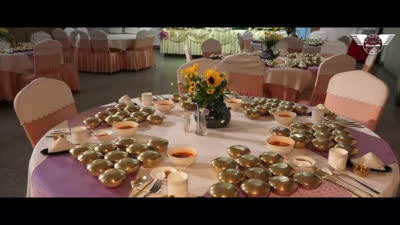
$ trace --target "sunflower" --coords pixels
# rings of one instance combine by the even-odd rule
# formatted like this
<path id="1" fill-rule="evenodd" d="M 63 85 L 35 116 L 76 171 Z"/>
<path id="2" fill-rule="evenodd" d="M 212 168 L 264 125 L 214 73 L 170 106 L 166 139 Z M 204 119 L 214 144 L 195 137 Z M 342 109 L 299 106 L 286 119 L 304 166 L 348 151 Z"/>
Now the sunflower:
<path id="1" fill-rule="evenodd" d="M 188 84 L 192 87 L 193 87 L 197 84 L 196 83 L 192 81 Z"/>
<path id="2" fill-rule="evenodd" d="M 192 93 L 196 90 L 195 86 L 191 86 L 189 89 L 189 92 Z"/>
<path id="3" fill-rule="evenodd" d="M 216 87 L 220 85 L 222 81 L 222 79 L 219 74 L 218 72 L 213 69 L 208 69 L 205 73 L 204 75 L 208 86 L 211 87 Z"/>
<path id="4" fill-rule="evenodd" d="M 197 70 L 199 66 L 198 63 L 195 63 L 194 65 L 185 69 L 183 69 L 179 72 L 182 74 L 184 74 L 186 79 L 189 77 L 191 80 L 193 76 L 198 76 L 198 74 Z"/>
<path id="5" fill-rule="evenodd" d="M 221 79 L 225 79 L 226 75 L 226 73 L 224 72 L 220 74 Z"/>
<path id="6" fill-rule="evenodd" d="M 215 89 L 211 88 L 207 90 L 207 94 L 211 95 L 212 94 L 214 93 Z"/>

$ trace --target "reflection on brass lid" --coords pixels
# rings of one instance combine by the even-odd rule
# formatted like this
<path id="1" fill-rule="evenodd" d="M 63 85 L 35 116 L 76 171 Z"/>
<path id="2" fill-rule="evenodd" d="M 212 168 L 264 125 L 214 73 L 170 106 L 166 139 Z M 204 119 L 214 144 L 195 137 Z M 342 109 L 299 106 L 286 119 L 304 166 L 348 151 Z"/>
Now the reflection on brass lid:
<path id="1" fill-rule="evenodd" d="M 131 106 L 126 106 L 124 110 L 130 112 L 131 113 L 136 112 L 140 110 L 140 107 L 137 105 L 129 105 Z"/>
<path id="2" fill-rule="evenodd" d="M 279 154 L 275 152 L 269 151 L 271 152 L 265 152 L 261 154 L 260 154 L 259 158 L 264 166 L 267 167 L 268 167 L 274 164 L 279 162 L 283 162 L 284 158 Z"/>
<path id="3" fill-rule="evenodd" d="M 247 168 L 256 167 L 262 164 L 261 163 L 261 162 L 256 156 L 248 154 L 247 155 L 243 155 L 238 158 L 237 161 L 240 166 L 244 168 Z"/>
<path id="4" fill-rule="evenodd" d="M 119 110 L 124 110 L 125 109 L 127 105 L 124 103 L 119 103 L 114 107 L 121 109 Z"/>
<path id="5" fill-rule="evenodd" d="M 139 160 L 127 157 L 128 158 L 123 158 L 116 162 L 114 166 L 116 169 L 120 169 L 126 172 L 126 174 L 130 174 L 134 173 L 138 171 L 140 166 L 140 162 Z"/>
<path id="6" fill-rule="evenodd" d="M 86 126 L 89 129 L 93 129 L 97 127 L 101 124 L 102 120 L 100 118 L 94 117 L 88 117 L 88 118 L 83 121 L 83 122 Z"/>
<path id="7" fill-rule="evenodd" d="M 318 188 L 321 184 L 322 183 L 321 178 L 314 173 L 312 172 L 298 172 L 293 175 L 293 179 L 298 183 L 300 188 L 308 190 L 310 190 Z"/>
<path id="8" fill-rule="evenodd" d="M 149 115 L 147 118 L 148 121 L 152 124 L 161 124 L 165 118 L 165 116 L 158 114 L 154 113 L 154 114 Z"/>
<path id="9" fill-rule="evenodd" d="M 303 129 L 308 130 L 309 128 L 305 123 L 301 122 L 292 122 L 294 123 L 290 124 L 290 129 L 292 130 Z"/>
<path id="10" fill-rule="evenodd" d="M 327 131 L 318 131 L 313 133 L 314 137 L 320 137 L 324 138 L 332 140 L 330 139 L 332 139 L 332 135 Z"/>
<path id="11" fill-rule="evenodd" d="M 295 134 L 297 133 L 305 135 L 309 138 L 312 139 L 313 137 L 313 133 L 311 129 L 296 129 L 292 131 L 291 134 Z"/>
<path id="12" fill-rule="evenodd" d="M 295 172 L 295 171 L 289 164 L 285 163 L 276 163 L 272 165 L 269 168 L 270 173 L 275 176 L 288 176 L 288 177 L 292 176 Z"/>
<path id="13" fill-rule="evenodd" d="M 307 107 L 303 105 L 295 105 L 293 108 L 296 113 L 299 114 L 305 114 L 307 111 Z"/>
<path id="14" fill-rule="evenodd" d="M 263 105 L 259 105 L 254 108 L 259 112 L 261 116 L 268 116 L 269 114 L 269 108 L 267 106 Z"/>
<path id="15" fill-rule="evenodd" d="M 309 143 L 311 140 L 308 136 L 301 133 L 294 133 L 289 137 L 292 138 L 295 142 L 294 148 L 299 149 L 304 149 L 307 143 Z"/>
<path id="16" fill-rule="evenodd" d="M 290 130 L 288 128 L 281 126 L 277 126 L 272 128 L 271 127 L 270 131 L 272 135 L 277 136 L 282 136 L 289 137 L 290 135 Z"/>
<path id="17" fill-rule="evenodd" d="M 126 117 L 128 118 L 124 118 L 123 121 L 130 121 L 139 123 L 138 119 L 133 117 Z"/>
<path id="18" fill-rule="evenodd" d="M 113 167 L 113 163 L 111 161 L 102 159 L 96 159 L 87 165 L 87 169 L 92 176 L 99 176 L 100 174 Z"/>
<path id="19" fill-rule="evenodd" d="M 222 182 L 220 182 L 215 184 L 210 187 L 209 191 L 212 197 L 217 198 L 227 198 L 238 197 L 240 192 L 240 191 L 235 185 L 228 183 Z"/>
<path id="20" fill-rule="evenodd" d="M 245 193 L 247 197 L 267 197 L 270 193 L 270 187 L 265 181 L 257 179 L 248 179 L 241 184 L 241 190 Z"/>
<path id="21" fill-rule="evenodd" d="M 230 168 L 233 169 L 237 168 L 238 163 L 230 158 L 226 157 L 219 157 L 215 159 L 214 159 L 211 164 L 215 172 L 218 173 L 223 170 Z"/>
<path id="22" fill-rule="evenodd" d="M 163 138 L 159 138 L 155 137 L 157 138 L 153 138 L 148 141 L 147 144 L 149 148 L 149 149 L 154 150 L 161 153 L 161 152 L 165 152 L 168 148 L 168 144 L 169 144 L 168 140 L 167 140 Z"/>
<path id="23" fill-rule="evenodd" d="M 253 108 L 248 108 L 250 109 L 246 109 L 244 112 L 247 118 L 254 120 L 259 119 L 261 115 L 260 114 L 260 113 L 257 109 Z"/>
<path id="24" fill-rule="evenodd" d="M 250 149 L 248 147 L 241 145 L 232 145 L 234 146 L 230 146 L 227 150 L 228 154 L 231 158 L 236 159 L 245 154 L 250 154 Z"/>
<path id="25" fill-rule="evenodd" d="M 130 155 L 135 156 L 136 156 L 145 151 L 149 150 L 148 146 L 146 145 L 148 144 L 144 144 L 134 143 L 130 145 L 126 148 L 126 150 Z"/>
<path id="26" fill-rule="evenodd" d="M 338 130 L 336 129 L 331 132 L 332 136 L 345 135 L 352 137 L 352 136 L 348 131 L 344 130 Z"/>
<path id="27" fill-rule="evenodd" d="M 298 185 L 293 179 L 286 176 L 275 176 L 271 178 L 270 178 L 268 183 L 272 188 L 273 193 L 274 193 L 281 196 L 289 196 L 293 194 L 297 191 Z"/>
<path id="28" fill-rule="evenodd" d="M 103 121 L 109 116 L 113 114 L 112 113 L 108 111 L 104 111 L 100 112 L 96 113 L 96 114 L 95 116 Z"/>
<path id="29" fill-rule="evenodd" d="M 312 141 L 312 144 L 315 149 L 321 151 L 327 151 L 334 146 L 334 143 L 328 139 L 327 138 L 319 137 L 318 138 L 314 138 Z"/>
<path id="30" fill-rule="evenodd" d="M 119 116 L 123 118 L 126 118 L 130 116 L 130 112 L 129 112 L 125 110 L 122 110 L 118 112 L 113 115 Z"/>
<path id="31" fill-rule="evenodd" d="M 69 151 L 73 158 L 77 158 L 78 156 L 79 155 L 84 152 L 86 151 L 93 150 L 92 147 L 88 146 L 77 146 L 73 148 Z"/>
<path id="32" fill-rule="evenodd" d="M 117 145 L 113 143 L 109 142 L 104 142 L 102 143 L 97 146 L 96 146 L 94 150 L 97 151 L 98 151 L 105 154 L 106 153 L 113 151 L 115 151 L 117 149 Z"/>
<path id="33" fill-rule="evenodd" d="M 335 136 L 334 140 L 338 143 L 345 143 L 349 144 L 353 146 L 356 146 L 358 142 L 356 139 L 346 135 L 342 134 L 343 135 L 339 135 Z"/>
<path id="34" fill-rule="evenodd" d="M 147 168 L 155 167 L 156 166 L 160 164 L 161 160 L 161 155 L 159 152 L 151 150 L 147 150 L 139 154 L 137 158 L 142 162 L 144 167 Z"/>
<path id="35" fill-rule="evenodd" d="M 123 118 L 121 116 L 113 115 L 112 116 L 108 116 L 105 120 L 106 121 L 108 126 L 112 126 L 114 123 L 122 121 Z"/>
<path id="36" fill-rule="evenodd" d="M 281 105 L 285 105 L 294 106 L 295 104 L 293 102 L 289 101 L 282 101 L 278 104 Z"/>
<path id="37" fill-rule="evenodd" d="M 278 108 L 278 111 L 293 111 L 293 108 L 295 108 L 291 105 L 280 105 L 276 108 Z"/>
<path id="38" fill-rule="evenodd" d="M 132 144 L 136 143 L 138 141 L 134 138 L 131 138 L 127 137 L 128 138 L 119 138 L 116 142 L 115 140 L 115 144 L 119 146 L 120 147 L 125 148 L 131 145 Z"/>
<path id="39" fill-rule="evenodd" d="M 230 168 L 223 170 L 222 171 L 218 173 L 218 180 L 222 182 L 225 182 L 233 184 L 239 184 L 245 179 L 245 175 L 240 171 L 236 169 L 228 169 Z"/>
<path id="40" fill-rule="evenodd" d="M 124 158 L 128 157 L 128 153 L 124 151 L 116 150 L 114 151 L 109 152 L 105 155 L 104 159 L 112 161 L 114 163 L 115 163 L 121 159 Z"/>
<path id="41" fill-rule="evenodd" d="M 124 180 L 125 180 L 127 175 L 126 174 L 123 170 L 112 168 L 107 170 L 98 177 L 100 178 L 98 178 L 103 185 L 107 187 L 111 187 L 112 188 L 120 186 Z"/>
<path id="42" fill-rule="evenodd" d="M 332 129 L 337 130 L 345 130 L 346 128 L 346 127 L 342 125 L 337 123 L 332 122 L 327 125 Z"/>
<path id="43" fill-rule="evenodd" d="M 110 107 L 105 110 L 111 113 L 114 114 L 120 111 L 120 109 L 115 107 Z"/>
<path id="44" fill-rule="evenodd" d="M 263 168 L 259 167 L 251 167 L 253 168 L 248 168 L 245 172 L 246 177 L 248 177 L 250 179 L 258 179 L 263 181 L 267 181 L 269 179 L 270 175 L 269 171 Z"/>
<path id="45" fill-rule="evenodd" d="M 153 114 L 156 110 L 152 107 L 144 106 L 146 107 L 143 107 L 139 110 L 147 113 L 149 114 L 147 115 L 149 115 Z"/>
<path id="46" fill-rule="evenodd" d="M 132 117 L 137 120 L 135 121 L 137 122 L 144 122 L 146 120 L 148 113 L 146 112 L 140 111 L 139 111 L 132 113 L 131 116 Z"/>
<path id="47" fill-rule="evenodd" d="M 100 152 L 92 150 L 89 150 L 82 153 L 77 157 L 78 161 L 79 161 L 85 165 L 86 165 L 97 159 L 99 159 L 103 157 L 103 154 Z"/>
<path id="48" fill-rule="evenodd" d="M 319 124 L 314 124 L 312 127 L 312 128 L 314 132 L 321 131 L 329 131 L 327 132 L 331 131 L 331 129 L 327 124 L 321 123 L 317 123 Z"/>
<path id="49" fill-rule="evenodd" d="M 195 108 L 195 104 L 193 102 L 185 101 L 186 102 L 182 102 L 181 105 L 181 106 L 183 109 L 188 111 L 196 109 Z"/>

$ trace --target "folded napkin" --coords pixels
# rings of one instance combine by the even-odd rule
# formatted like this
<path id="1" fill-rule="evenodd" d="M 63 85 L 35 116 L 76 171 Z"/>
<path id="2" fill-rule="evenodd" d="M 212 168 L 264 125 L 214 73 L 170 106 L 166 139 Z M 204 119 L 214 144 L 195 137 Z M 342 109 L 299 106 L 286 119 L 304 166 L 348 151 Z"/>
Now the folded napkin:
<path id="1" fill-rule="evenodd" d="M 64 138 L 60 137 L 49 147 L 49 151 L 47 152 L 52 153 L 59 152 L 68 150 L 74 147 L 75 147 L 75 145 L 69 141 Z"/>
<path id="2" fill-rule="evenodd" d="M 356 164 L 364 166 L 372 169 L 385 170 L 385 165 L 379 157 L 372 152 L 369 152 L 361 157 L 354 159 L 351 160 L 353 164 Z"/>
<path id="3" fill-rule="evenodd" d="M 129 106 L 133 105 L 133 103 L 131 99 L 128 95 L 125 95 L 121 97 L 118 101 L 118 103 L 123 103 Z"/>

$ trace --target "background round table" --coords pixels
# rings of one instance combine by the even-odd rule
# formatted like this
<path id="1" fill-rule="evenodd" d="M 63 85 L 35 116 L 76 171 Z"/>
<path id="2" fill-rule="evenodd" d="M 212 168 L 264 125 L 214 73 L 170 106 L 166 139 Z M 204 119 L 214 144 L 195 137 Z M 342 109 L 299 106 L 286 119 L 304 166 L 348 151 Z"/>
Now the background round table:
<path id="1" fill-rule="evenodd" d="M 265 141 L 269 134 L 269 129 L 279 124 L 270 117 L 265 117 L 255 121 L 246 118 L 242 112 L 232 112 L 231 120 L 227 128 L 209 129 L 207 136 L 197 136 L 193 131 L 195 124 L 192 115 L 192 132 L 184 132 L 184 123 L 182 116 L 184 112 L 176 103 L 174 108 L 167 116 L 162 125 L 149 125 L 147 122 L 140 124 L 136 136 L 139 142 L 143 142 L 154 136 L 165 138 L 169 141 L 169 147 L 180 145 L 188 145 L 197 149 L 198 153 L 197 161 L 190 167 L 182 170 L 189 173 L 189 196 L 204 196 L 211 185 L 218 182 L 217 177 L 211 166 L 211 161 L 217 157 L 228 156 L 226 150 L 229 146 L 241 144 L 251 148 L 251 154 L 258 155 L 268 150 Z M 38 197 L 127 197 L 130 191 L 130 181 L 137 176 L 149 175 L 151 168 L 145 168 L 141 167 L 137 174 L 129 175 L 122 185 L 116 188 L 106 188 L 96 178 L 91 176 L 83 165 L 68 154 L 57 155 L 48 157 L 41 154 L 41 150 L 49 147 L 53 140 L 44 136 L 35 147 L 30 160 L 28 176 L 27 196 Z M 373 172 L 366 178 L 356 177 L 377 190 L 382 194 L 373 196 L 384 197 L 391 197 L 396 195 L 399 183 L 399 171 L 397 159 L 387 143 L 367 128 L 348 129 L 359 141 L 358 147 L 361 151 L 354 157 L 358 157 L 368 152 L 372 151 L 394 170 L 390 173 L 381 173 Z M 300 189 L 291 197 L 351 197 L 348 192 L 329 183 L 324 182 L 322 186 L 314 190 L 308 191 Z M 74 117 L 71 121 L 65 122 L 56 127 L 57 129 L 82 125 L 83 119 L 116 104 L 112 103 L 82 113 Z M 301 150 L 295 149 L 290 155 L 305 155 L 310 156 L 316 160 L 316 166 L 323 167 L 327 165 L 327 154 L 306 149 Z M 173 166 L 164 153 L 161 166 Z M 166 183 L 164 183 L 161 192 L 154 196 L 161 196 L 167 193 Z M 309 120 L 309 117 L 298 117 L 299 121 Z M 135 103 L 140 103 L 138 99 L 134 99 Z M 277 197 L 271 193 L 270 197 Z"/>
<path id="2" fill-rule="evenodd" d="M 134 34 L 108 34 L 107 36 L 109 47 L 110 48 L 112 48 L 122 50 L 124 51 L 131 47 L 134 47 L 134 45 L 136 41 L 136 35 Z"/>

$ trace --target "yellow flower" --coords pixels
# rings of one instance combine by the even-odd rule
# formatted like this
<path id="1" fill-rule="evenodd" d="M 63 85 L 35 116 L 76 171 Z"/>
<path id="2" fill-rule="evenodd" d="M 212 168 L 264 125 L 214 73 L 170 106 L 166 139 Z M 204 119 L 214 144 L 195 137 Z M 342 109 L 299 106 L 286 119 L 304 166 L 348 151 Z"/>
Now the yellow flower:
<path id="1" fill-rule="evenodd" d="M 204 75 L 208 86 L 211 87 L 216 87 L 220 85 L 222 81 L 222 80 L 218 72 L 213 69 L 209 69 L 207 70 L 206 70 Z"/>
<path id="2" fill-rule="evenodd" d="M 192 85 L 189 89 L 189 92 L 192 93 L 197 89 L 193 86 Z"/>
<path id="3" fill-rule="evenodd" d="M 226 75 L 226 73 L 224 72 L 220 74 L 221 79 L 225 79 Z"/>
<path id="4" fill-rule="evenodd" d="M 215 89 L 212 88 L 207 90 L 207 94 L 211 94 L 210 95 L 214 93 Z"/>
<path id="5" fill-rule="evenodd" d="M 192 81 L 189 83 L 191 87 L 193 87 L 197 84 L 196 83 Z"/>
<path id="6" fill-rule="evenodd" d="M 189 77 L 191 80 L 193 76 L 198 76 L 198 72 L 197 72 L 199 65 L 200 64 L 196 63 L 194 65 L 185 69 L 183 69 L 179 72 L 182 74 L 184 74 L 186 79 Z"/>

